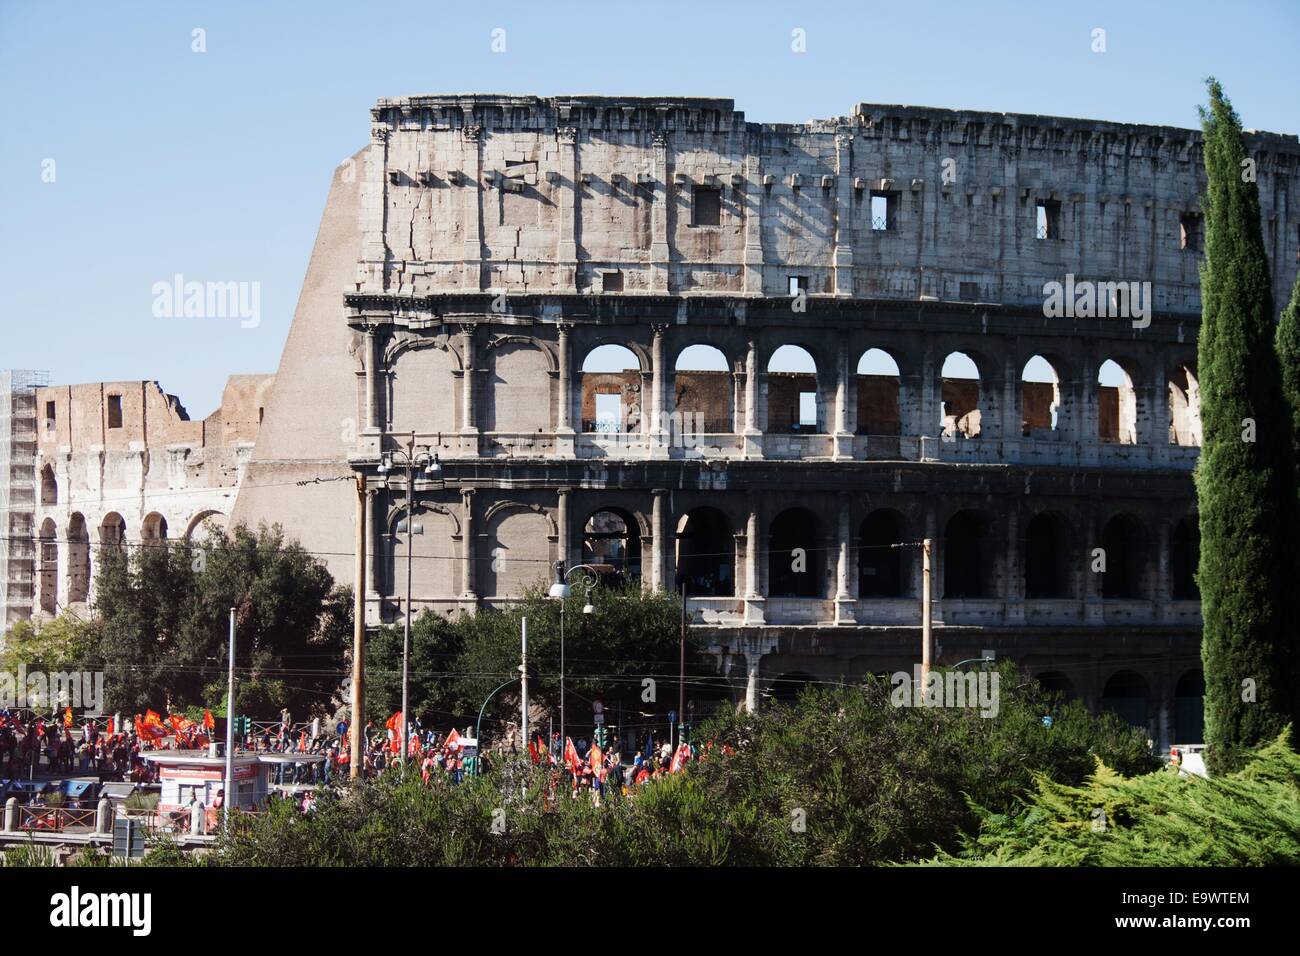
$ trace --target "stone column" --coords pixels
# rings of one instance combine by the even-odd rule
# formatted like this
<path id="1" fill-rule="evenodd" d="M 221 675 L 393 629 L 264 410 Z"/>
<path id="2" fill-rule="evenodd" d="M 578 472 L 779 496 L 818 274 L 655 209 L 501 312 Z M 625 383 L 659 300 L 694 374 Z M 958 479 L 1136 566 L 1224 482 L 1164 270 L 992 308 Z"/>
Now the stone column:
<path id="1" fill-rule="evenodd" d="M 1081 465 L 1093 465 L 1099 461 L 1099 399 L 1098 366 L 1090 356 L 1085 356 L 1080 366 L 1076 402 L 1075 418 L 1076 428 L 1075 440 L 1079 449 L 1077 461 Z"/>
<path id="2" fill-rule="evenodd" d="M 476 457 L 479 453 L 479 436 L 477 414 L 477 384 L 475 370 L 476 359 L 475 340 L 475 326 L 468 324 L 460 325 L 460 341 L 462 353 L 462 396 L 461 453 Z"/>
<path id="3" fill-rule="evenodd" d="M 833 446 L 833 458 L 838 459 L 851 459 L 853 455 L 853 436 L 849 427 L 849 387 L 850 383 L 849 358 L 847 341 L 842 338 L 836 350 L 836 373 L 834 399 Z"/>
<path id="4" fill-rule="evenodd" d="M 750 494 L 750 511 L 746 523 L 745 564 L 745 593 L 744 624 L 761 624 L 764 620 L 764 599 L 761 586 L 761 562 L 760 558 L 761 530 L 760 497 L 756 494 Z"/>
<path id="5" fill-rule="evenodd" d="M 575 431 L 572 424 L 573 401 L 570 333 L 573 325 L 561 322 L 557 328 L 558 342 L 558 409 L 556 435 L 556 455 L 562 457 L 573 457 L 575 453 Z"/>
<path id="6" fill-rule="evenodd" d="M 921 438 L 921 456 L 939 457 L 937 442 L 941 431 L 939 422 L 940 404 L 942 400 L 941 385 L 932 350 L 927 347 L 922 361 L 919 385 L 919 400 L 917 404 L 919 415 L 915 433 Z"/>
<path id="7" fill-rule="evenodd" d="M 482 127 L 473 124 L 471 111 L 465 110 L 465 124 L 462 128 L 462 157 L 464 182 L 460 188 L 462 192 L 464 232 L 463 245 L 463 288 L 469 291 L 482 291 L 483 285 L 482 205 Z"/>
<path id="8" fill-rule="evenodd" d="M 1149 592 L 1152 596 L 1152 620 L 1164 622 L 1173 620 L 1171 568 L 1171 541 L 1172 523 L 1168 517 L 1162 516 L 1154 522 L 1155 546 L 1154 578 Z M 1148 575 L 1153 574 L 1152 570 L 1148 570 Z"/>
<path id="9" fill-rule="evenodd" d="M 1021 370 L 1016 368 L 1014 355 L 1007 355 L 1003 364 L 1002 415 L 1001 414 L 1002 461 L 1019 461 L 1020 442 L 1023 436 L 1023 387 Z"/>
<path id="10" fill-rule="evenodd" d="M 746 672 L 747 680 L 746 687 L 745 707 L 748 713 L 757 713 L 759 709 L 759 687 L 762 656 L 756 646 L 751 645 L 746 654 Z"/>
<path id="11" fill-rule="evenodd" d="M 365 398 L 363 406 L 365 414 L 364 432 L 373 433 L 383 430 L 380 418 L 381 401 L 380 394 L 381 382 L 380 369 L 383 359 L 382 339 L 372 327 L 365 332 Z"/>
<path id="12" fill-rule="evenodd" d="M 475 570 L 476 536 L 474 513 L 474 489 L 463 489 L 461 493 L 462 499 L 462 544 L 461 567 L 462 588 L 461 599 L 463 605 L 476 606 L 478 601 Z"/>
<path id="13" fill-rule="evenodd" d="M 850 588 L 851 543 L 851 527 L 850 500 L 848 494 L 837 495 L 838 523 L 835 606 L 834 620 L 836 624 L 855 624 L 855 603 Z"/>
<path id="14" fill-rule="evenodd" d="M 667 153 L 668 149 L 667 133 L 660 131 L 654 134 L 652 143 L 655 189 L 661 191 L 657 201 L 653 203 L 651 214 L 652 233 L 650 255 L 651 268 L 650 273 L 651 291 L 665 293 L 669 291 L 670 248 L 669 241 L 668 204 L 675 201 L 676 188 L 669 180 Z"/>
<path id="15" fill-rule="evenodd" d="M 559 557 L 565 564 L 566 568 L 577 562 L 572 552 L 569 518 L 569 503 L 570 491 L 566 488 L 559 488 L 557 492 L 557 513 L 556 517 L 558 532 L 558 545 Z"/>
<path id="16" fill-rule="evenodd" d="M 560 126 L 557 131 L 560 183 L 555 192 L 559 209 L 559 237 L 557 257 L 558 287 L 560 291 L 577 292 L 577 206 L 581 196 L 581 187 L 577 165 L 577 147 L 578 129 L 571 126 Z"/>
<path id="17" fill-rule="evenodd" d="M 745 458 L 763 458 L 763 434 L 759 427 L 758 407 L 759 403 L 760 378 L 757 340 L 752 338 L 748 340 L 745 364 L 745 396 L 743 446 L 743 454 Z"/>
<path id="18" fill-rule="evenodd" d="M 746 155 L 745 205 L 744 290 L 746 294 L 761 295 L 763 291 L 764 256 L 762 242 L 762 230 L 765 189 L 762 185 L 761 162 L 759 155 Z"/>
<path id="19" fill-rule="evenodd" d="M 1086 519 L 1087 523 L 1086 548 L 1084 556 L 1084 605 L 1083 612 L 1084 624 L 1104 624 L 1103 589 L 1103 574 L 1092 570 L 1095 561 L 1094 552 L 1103 546 L 1100 522 L 1100 504 L 1095 498 L 1088 502 Z"/>
<path id="20" fill-rule="evenodd" d="M 1025 586 L 1021 555 L 1019 501 L 1012 501 L 1005 509 L 1007 526 L 1006 545 L 1005 617 L 1006 623 L 1010 625 L 1022 625 L 1024 621 Z"/>
<path id="21" fill-rule="evenodd" d="M 647 409 L 650 419 L 649 449 L 651 457 L 668 457 L 669 453 L 668 447 L 669 437 L 665 432 L 666 410 L 666 374 L 664 352 L 664 335 L 668 326 L 656 323 L 652 327 L 651 384 L 651 394 Z"/>
<path id="22" fill-rule="evenodd" d="M 383 487 L 370 490 L 366 497 L 367 521 L 366 591 L 365 602 L 367 624 L 380 624 L 381 598 L 380 585 L 385 562 L 389 560 L 392 542 L 388 535 L 384 503 L 391 499 L 391 493 Z"/>
<path id="23" fill-rule="evenodd" d="M 743 361 L 733 362 L 732 377 L 732 402 L 731 429 L 734 434 L 741 435 L 745 432 L 745 406 L 746 384 L 747 377 Z"/>
<path id="24" fill-rule="evenodd" d="M 666 533 L 665 498 L 667 494 L 667 489 L 652 489 L 651 542 L 651 587 L 656 590 L 665 590 L 668 586 L 665 570 L 667 548 Z"/>
<path id="25" fill-rule="evenodd" d="M 1151 428 L 1152 462 L 1158 464 L 1167 463 L 1169 459 L 1171 414 L 1169 404 L 1169 384 L 1164 362 L 1164 355 L 1158 353 L 1156 357 L 1155 379 L 1149 390 L 1149 401 Z"/>

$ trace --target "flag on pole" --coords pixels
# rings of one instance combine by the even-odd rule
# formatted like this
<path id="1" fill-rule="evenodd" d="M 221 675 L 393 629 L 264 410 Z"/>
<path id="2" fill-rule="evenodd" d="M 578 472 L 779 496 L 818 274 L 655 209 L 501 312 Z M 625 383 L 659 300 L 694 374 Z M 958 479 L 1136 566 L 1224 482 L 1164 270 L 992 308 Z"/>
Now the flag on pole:
<path id="1" fill-rule="evenodd" d="M 211 731 L 215 729 L 215 722 L 212 714 L 210 710 L 206 709 L 204 710 L 203 725 L 207 730 Z"/>
<path id="2" fill-rule="evenodd" d="M 71 707 L 66 707 L 63 722 L 65 727 L 71 727 L 73 724 L 73 716 Z"/>
<path id="3" fill-rule="evenodd" d="M 444 751 L 457 751 L 460 747 L 460 736 L 457 730 L 453 728 L 444 742 Z"/>
<path id="4" fill-rule="evenodd" d="M 564 756 L 564 762 L 566 766 L 572 773 L 577 774 L 581 768 L 581 762 L 579 758 L 574 744 L 571 738 L 566 737 L 565 741 Z"/>
<path id="5" fill-rule="evenodd" d="M 403 716 L 400 710 L 386 721 L 386 726 L 389 732 L 390 750 L 395 754 L 401 754 L 402 750 L 402 730 Z"/>
<path id="6" fill-rule="evenodd" d="M 682 743 L 677 749 L 672 759 L 669 769 L 669 773 L 674 773 L 683 768 L 690 759 L 690 750 L 689 745 Z"/>

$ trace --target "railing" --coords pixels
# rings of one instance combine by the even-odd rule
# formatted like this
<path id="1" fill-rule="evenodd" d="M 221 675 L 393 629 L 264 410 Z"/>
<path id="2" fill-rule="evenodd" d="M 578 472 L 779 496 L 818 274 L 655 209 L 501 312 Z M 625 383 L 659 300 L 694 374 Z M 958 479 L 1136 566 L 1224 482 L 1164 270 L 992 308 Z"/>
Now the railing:
<path id="1" fill-rule="evenodd" d="M 19 830 L 31 832 L 45 832 L 60 833 L 71 827 L 85 828 L 93 832 L 96 824 L 96 810 L 77 810 L 54 807 L 34 807 L 30 806 L 19 806 Z"/>

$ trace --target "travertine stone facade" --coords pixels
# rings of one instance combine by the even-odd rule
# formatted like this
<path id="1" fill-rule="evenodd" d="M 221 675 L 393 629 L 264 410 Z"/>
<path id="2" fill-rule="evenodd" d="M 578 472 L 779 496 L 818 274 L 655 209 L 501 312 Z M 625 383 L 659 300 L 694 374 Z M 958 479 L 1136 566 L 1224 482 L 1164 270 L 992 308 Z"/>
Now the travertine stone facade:
<path id="1" fill-rule="evenodd" d="M 371 143 L 337 170 L 268 415 L 235 516 L 281 521 L 350 581 L 353 490 L 345 478 L 360 472 L 370 485 L 367 617 L 377 623 L 402 611 L 404 474 L 378 466 L 408 439 L 441 455 L 443 473 L 417 479 L 413 605 L 443 614 L 509 601 L 559 559 L 604 564 L 654 587 L 687 587 L 693 620 L 708 636 L 741 704 L 809 681 L 908 667 L 918 656 L 919 539 L 935 540 L 938 637 L 947 664 L 991 649 L 1021 659 L 1048 682 L 1123 712 L 1162 742 L 1197 734 L 1199 607 L 1194 584 L 1196 525 L 1191 475 L 1200 435 L 1196 359 L 1201 144 L 1196 131 L 1032 116 L 862 105 L 841 117 L 797 125 L 749 124 L 728 100 L 458 95 L 381 100 L 371 114 Z M 1300 240 L 1296 137 L 1250 133 L 1279 300 L 1292 283 Z M 1108 305 L 1134 305 L 1136 315 L 1048 317 L 1047 282 L 1150 283 L 1150 295 L 1102 290 Z M 582 372 L 593 351 L 613 344 L 627 350 L 623 366 Z M 802 367 L 777 367 L 772 357 L 785 345 L 801 349 Z M 691 346 L 715 349 L 707 371 L 681 359 Z M 968 358 L 977 378 L 945 368 L 953 352 Z M 1024 379 L 1033 359 L 1051 381 Z M 611 428 L 597 405 L 617 409 Z"/>
<path id="2" fill-rule="evenodd" d="M 52 615 L 93 602 L 95 563 L 102 547 L 140 547 L 161 539 L 193 538 L 210 522 L 224 526 L 231 513 L 273 385 L 271 375 L 238 375 L 228 378 L 220 408 L 203 420 L 190 420 L 180 402 L 151 381 L 109 382 L 40 388 L 36 393 L 38 434 L 36 468 L 37 491 L 34 530 L 37 549 L 37 579 L 32 611 L 36 615 Z"/>

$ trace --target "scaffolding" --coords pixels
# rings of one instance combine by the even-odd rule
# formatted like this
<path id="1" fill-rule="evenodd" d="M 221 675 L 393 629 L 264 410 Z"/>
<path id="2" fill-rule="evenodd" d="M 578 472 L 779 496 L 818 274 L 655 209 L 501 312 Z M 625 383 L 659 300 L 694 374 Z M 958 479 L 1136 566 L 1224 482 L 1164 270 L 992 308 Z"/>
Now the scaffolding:
<path id="1" fill-rule="evenodd" d="M 0 585 L 3 589 L 3 633 L 16 621 L 29 618 L 33 607 L 36 556 L 35 539 L 37 432 L 37 389 L 48 385 L 48 372 L 33 370 L 0 370 Z"/>

